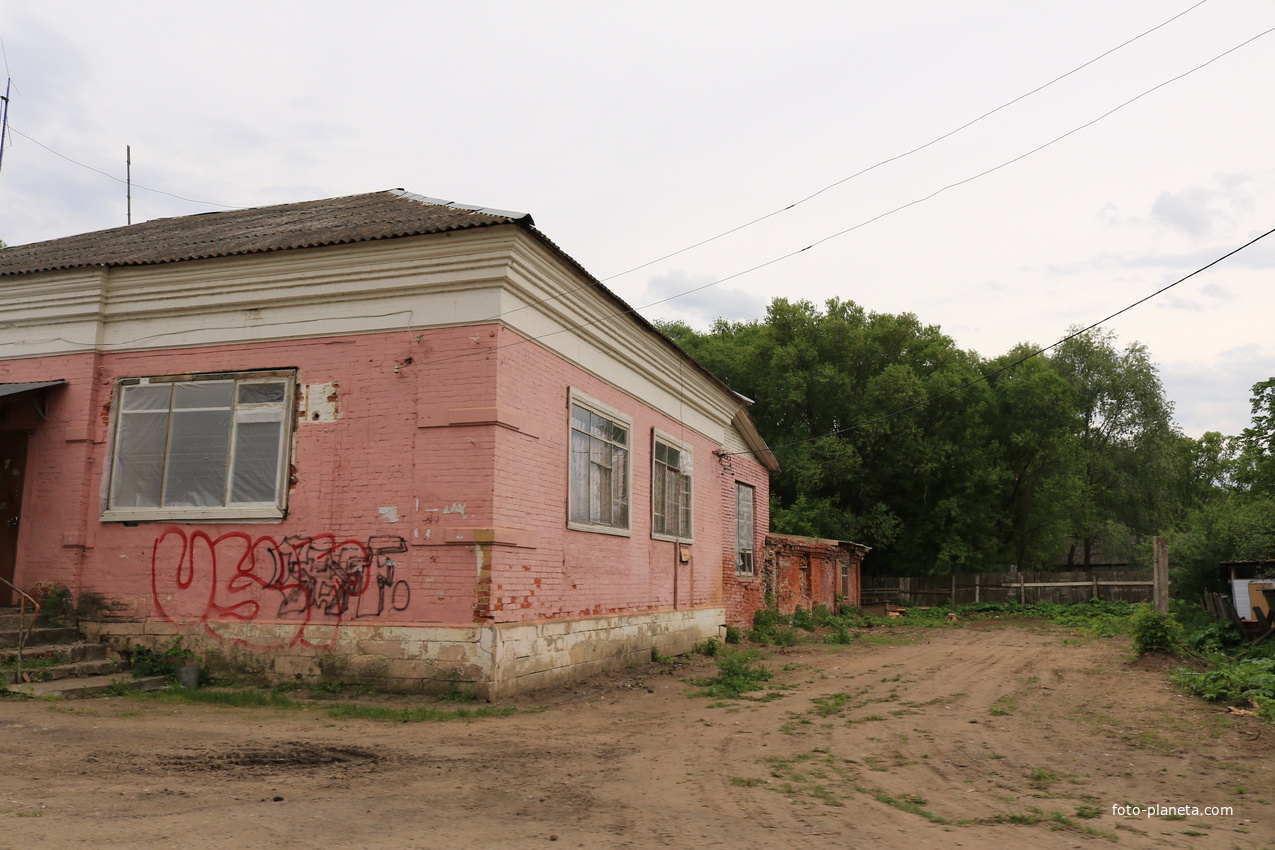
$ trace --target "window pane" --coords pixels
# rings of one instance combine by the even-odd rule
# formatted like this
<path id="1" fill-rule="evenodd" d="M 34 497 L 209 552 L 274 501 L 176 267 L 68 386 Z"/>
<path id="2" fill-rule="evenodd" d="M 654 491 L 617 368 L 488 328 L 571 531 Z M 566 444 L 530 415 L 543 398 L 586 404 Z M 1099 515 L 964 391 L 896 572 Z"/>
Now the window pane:
<path id="1" fill-rule="evenodd" d="M 665 468 L 657 464 L 655 468 L 652 484 L 653 518 L 653 530 L 657 533 L 667 533 L 667 525 L 666 521 L 667 511 L 666 503 L 667 499 L 667 474 Z M 657 443 L 657 452 L 659 447 Z"/>
<path id="2" fill-rule="evenodd" d="M 168 415 L 166 404 L 164 410 L 121 414 L 117 436 L 116 463 L 113 473 L 111 503 L 115 507 L 156 507 L 160 504 L 163 470 L 163 461 L 168 425 Z"/>
<path id="3" fill-rule="evenodd" d="M 236 428 L 235 441 L 234 474 L 230 501 L 234 503 L 275 502 L 281 440 L 281 428 L 278 422 L 240 422 Z"/>
<path id="4" fill-rule="evenodd" d="M 628 428 L 581 405 L 570 404 L 570 426 L 568 520 L 627 529 L 629 524 L 627 450 Z"/>
<path id="5" fill-rule="evenodd" d="M 279 403 L 285 401 L 286 387 L 284 382 L 245 382 L 238 385 L 237 403 L 242 404 Z"/>
<path id="6" fill-rule="evenodd" d="M 752 575 L 754 571 L 753 552 L 755 529 L 754 518 L 754 492 L 752 487 L 737 483 L 736 492 L 736 563 L 738 572 Z"/>
<path id="7" fill-rule="evenodd" d="M 122 387 L 123 399 L 122 406 L 125 411 L 138 410 L 168 410 L 171 392 L 171 385 L 137 385 Z"/>
<path id="8" fill-rule="evenodd" d="M 589 412 L 589 426 L 588 430 L 591 436 L 602 437 L 606 437 L 607 420 L 595 413 Z"/>
<path id="9" fill-rule="evenodd" d="M 220 506 L 224 504 L 230 439 L 231 412 L 227 409 L 204 411 L 175 411 L 172 419 L 164 497 L 164 506 L 195 506 L 199 507 Z"/>
<path id="10" fill-rule="evenodd" d="M 628 454 L 626 450 L 613 447 L 612 462 L 614 473 L 612 481 L 612 517 L 611 521 L 616 527 L 627 528 L 629 524 L 628 499 L 627 462 Z"/>
<path id="11" fill-rule="evenodd" d="M 230 381 L 202 381 L 204 382 L 181 383 L 174 385 L 173 408 L 178 409 L 220 407 L 230 407 L 234 389 L 234 383 Z"/>
<path id="12" fill-rule="evenodd" d="M 589 507 L 589 472 L 590 438 L 585 434 L 573 430 L 571 434 L 571 448 L 569 495 L 569 515 L 571 520 L 586 521 L 590 520 Z"/>

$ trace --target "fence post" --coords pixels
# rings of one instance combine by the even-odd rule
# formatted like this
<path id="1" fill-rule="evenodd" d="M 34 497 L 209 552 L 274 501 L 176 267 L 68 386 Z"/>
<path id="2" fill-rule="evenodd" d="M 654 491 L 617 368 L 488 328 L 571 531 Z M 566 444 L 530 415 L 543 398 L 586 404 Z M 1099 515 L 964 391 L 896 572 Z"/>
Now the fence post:
<path id="1" fill-rule="evenodd" d="M 956 574 L 953 570 L 951 574 L 951 606 L 954 611 L 957 604 L 957 583 Z"/>
<path id="2" fill-rule="evenodd" d="M 1019 590 L 1020 604 L 1025 604 L 1025 590 L 1023 574 L 1020 570 L 1018 574 L 1019 582 Z"/>
<path id="3" fill-rule="evenodd" d="M 1096 600 L 1100 600 L 1100 594 L 1098 578 L 1096 573 L 1091 574 L 1092 584 L 1092 598 Z"/>
<path id="4" fill-rule="evenodd" d="M 1167 614 L 1169 609 L 1169 585 L 1168 562 L 1169 558 L 1167 540 L 1158 536 L 1153 538 L 1154 546 L 1154 597 L 1155 612 Z"/>

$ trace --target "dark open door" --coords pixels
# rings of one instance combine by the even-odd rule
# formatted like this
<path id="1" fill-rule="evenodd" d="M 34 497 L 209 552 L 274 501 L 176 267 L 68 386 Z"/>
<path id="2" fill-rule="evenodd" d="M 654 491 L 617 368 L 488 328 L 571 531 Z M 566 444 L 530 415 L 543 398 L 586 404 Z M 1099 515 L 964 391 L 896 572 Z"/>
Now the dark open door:
<path id="1" fill-rule="evenodd" d="M 26 431 L 0 432 L 0 576 L 10 582 L 14 579 L 16 562 L 28 436 Z M 13 592 L 6 583 L 0 581 L 0 605 L 13 605 Z"/>

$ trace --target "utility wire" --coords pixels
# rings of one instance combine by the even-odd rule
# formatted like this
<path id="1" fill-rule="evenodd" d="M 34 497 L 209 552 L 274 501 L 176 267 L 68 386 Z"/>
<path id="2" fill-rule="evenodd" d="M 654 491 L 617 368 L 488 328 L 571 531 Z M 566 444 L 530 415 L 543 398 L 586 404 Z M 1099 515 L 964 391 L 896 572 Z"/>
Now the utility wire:
<path id="1" fill-rule="evenodd" d="M 1204 4 L 1207 0 L 1200 1 L 1156 26 L 1104 52 L 1071 70 L 982 114 L 975 118 L 914 148 L 883 160 L 828 185 L 809 195 L 782 208 L 660 257 L 601 279 L 607 281 L 624 276 L 740 231 L 797 207 L 830 190 L 888 164 L 902 159 L 925 149 L 966 129 L 1008 107 L 1055 84 L 1178 19 Z"/>
<path id="2" fill-rule="evenodd" d="M 912 411 L 986 381 L 997 375 L 1014 368 L 1102 325 L 1177 286 L 1253 245 L 1275 232 L 1272 228 L 1184 276 L 1107 316 L 1070 333 L 1061 339 L 973 380 L 903 408 L 845 428 L 834 430 L 824 434 L 771 447 L 771 450 L 783 449 L 858 430 Z M 756 453 L 748 450 L 747 452 L 719 452 L 721 456 Z"/>
<path id="3" fill-rule="evenodd" d="M 73 159 L 51 148 L 28 135 L 10 126 L 11 132 L 24 138 L 51 153 L 71 163 L 102 175 L 119 183 L 128 185 L 128 181 L 117 177 L 107 172 Z M 230 210 L 236 210 L 247 209 L 247 207 L 234 206 L 189 198 L 161 190 L 151 188 L 132 182 L 133 187 L 157 194 L 196 204 L 219 207 Z"/>
<path id="4" fill-rule="evenodd" d="M 929 200 L 951 189 L 964 185 L 1029 157 L 1093 125 L 1156 91 L 1204 68 L 1260 38 L 1275 31 L 1273 26 L 1201 64 L 1179 74 L 1154 86 L 1055 138 L 999 164 L 947 185 L 846 228 L 821 238 L 803 247 L 713 281 L 646 304 L 642 306 L 619 311 L 576 325 L 572 325 L 547 333 L 498 346 L 494 350 L 515 346 L 598 324 L 657 306 L 743 276 L 783 261 L 906 209 Z M 526 308 L 551 301 L 590 287 L 583 286 L 500 313 L 479 321 L 493 321 Z M 436 362 L 443 362 L 464 357 L 470 354 L 457 354 Z"/>
<path id="5" fill-rule="evenodd" d="M 1254 36 L 1201 64 L 1154 86 L 1087 122 L 1049 141 L 995 166 L 944 186 L 926 195 L 881 213 L 850 227 L 832 234 L 806 246 L 746 269 L 716 280 L 650 303 L 629 312 L 647 309 L 751 273 L 797 255 L 816 246 L 856 230 L 915 205 L 925 202 L 951 189 L 973 181 L 1030 156 L 1053 145 L 1082 130 L 1086 129 L 1127 106 L 1156 91 L 1202 69 L 1257 39 L 1274 32 L 1274 27 Z M 607 281 L 676 255 L 741 229 L 792 208 L 794 204 L 783 210 L 779 210 L 719 235 L 629 270 L 600 280 Z M 528 308 L 559 299 L 588 288 L 587 285 L 567 290 L 559 294 L 532 301 L 522 306 L 493 315 L 483 321 L 490 321 L 504 317 Z M 797 203 L 801 203 L 826 190 L 886 163 L 909 155 L 905 153 L 859 172 L 820 191 Z M 980 119 L 975 120 L 929 143 L 922 148 L 949 136 Z M 1042 86 L 998 108 L 1003 108 L 1045 87 Z M 1180 17 L 1208 0 L 1201 1 L 1175 17 Z M 1110 50 L 1086 64 L 1091 64 L 1120 47 Z M 1174 19 L 1159 25 L 1163 26 Z"/>

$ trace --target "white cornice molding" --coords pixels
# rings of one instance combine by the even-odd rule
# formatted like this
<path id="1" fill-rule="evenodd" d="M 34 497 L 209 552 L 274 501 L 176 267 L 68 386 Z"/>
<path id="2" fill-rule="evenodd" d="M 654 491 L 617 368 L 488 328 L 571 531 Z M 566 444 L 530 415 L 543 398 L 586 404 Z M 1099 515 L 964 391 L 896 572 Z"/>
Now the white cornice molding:
<path id="1" fill-rule="evenodd" d="M 632 394 L 721 444 L 740 405 L 740 400 L 636 318 L 617 318 L 621 304 L 524 228 L 511 225 L 425 236 L 156 265 L 52 272 L 0 278 L 0 360 L 89 352 L 113 353 L 236 344 L 499 323 L 618 388 Z"/>

